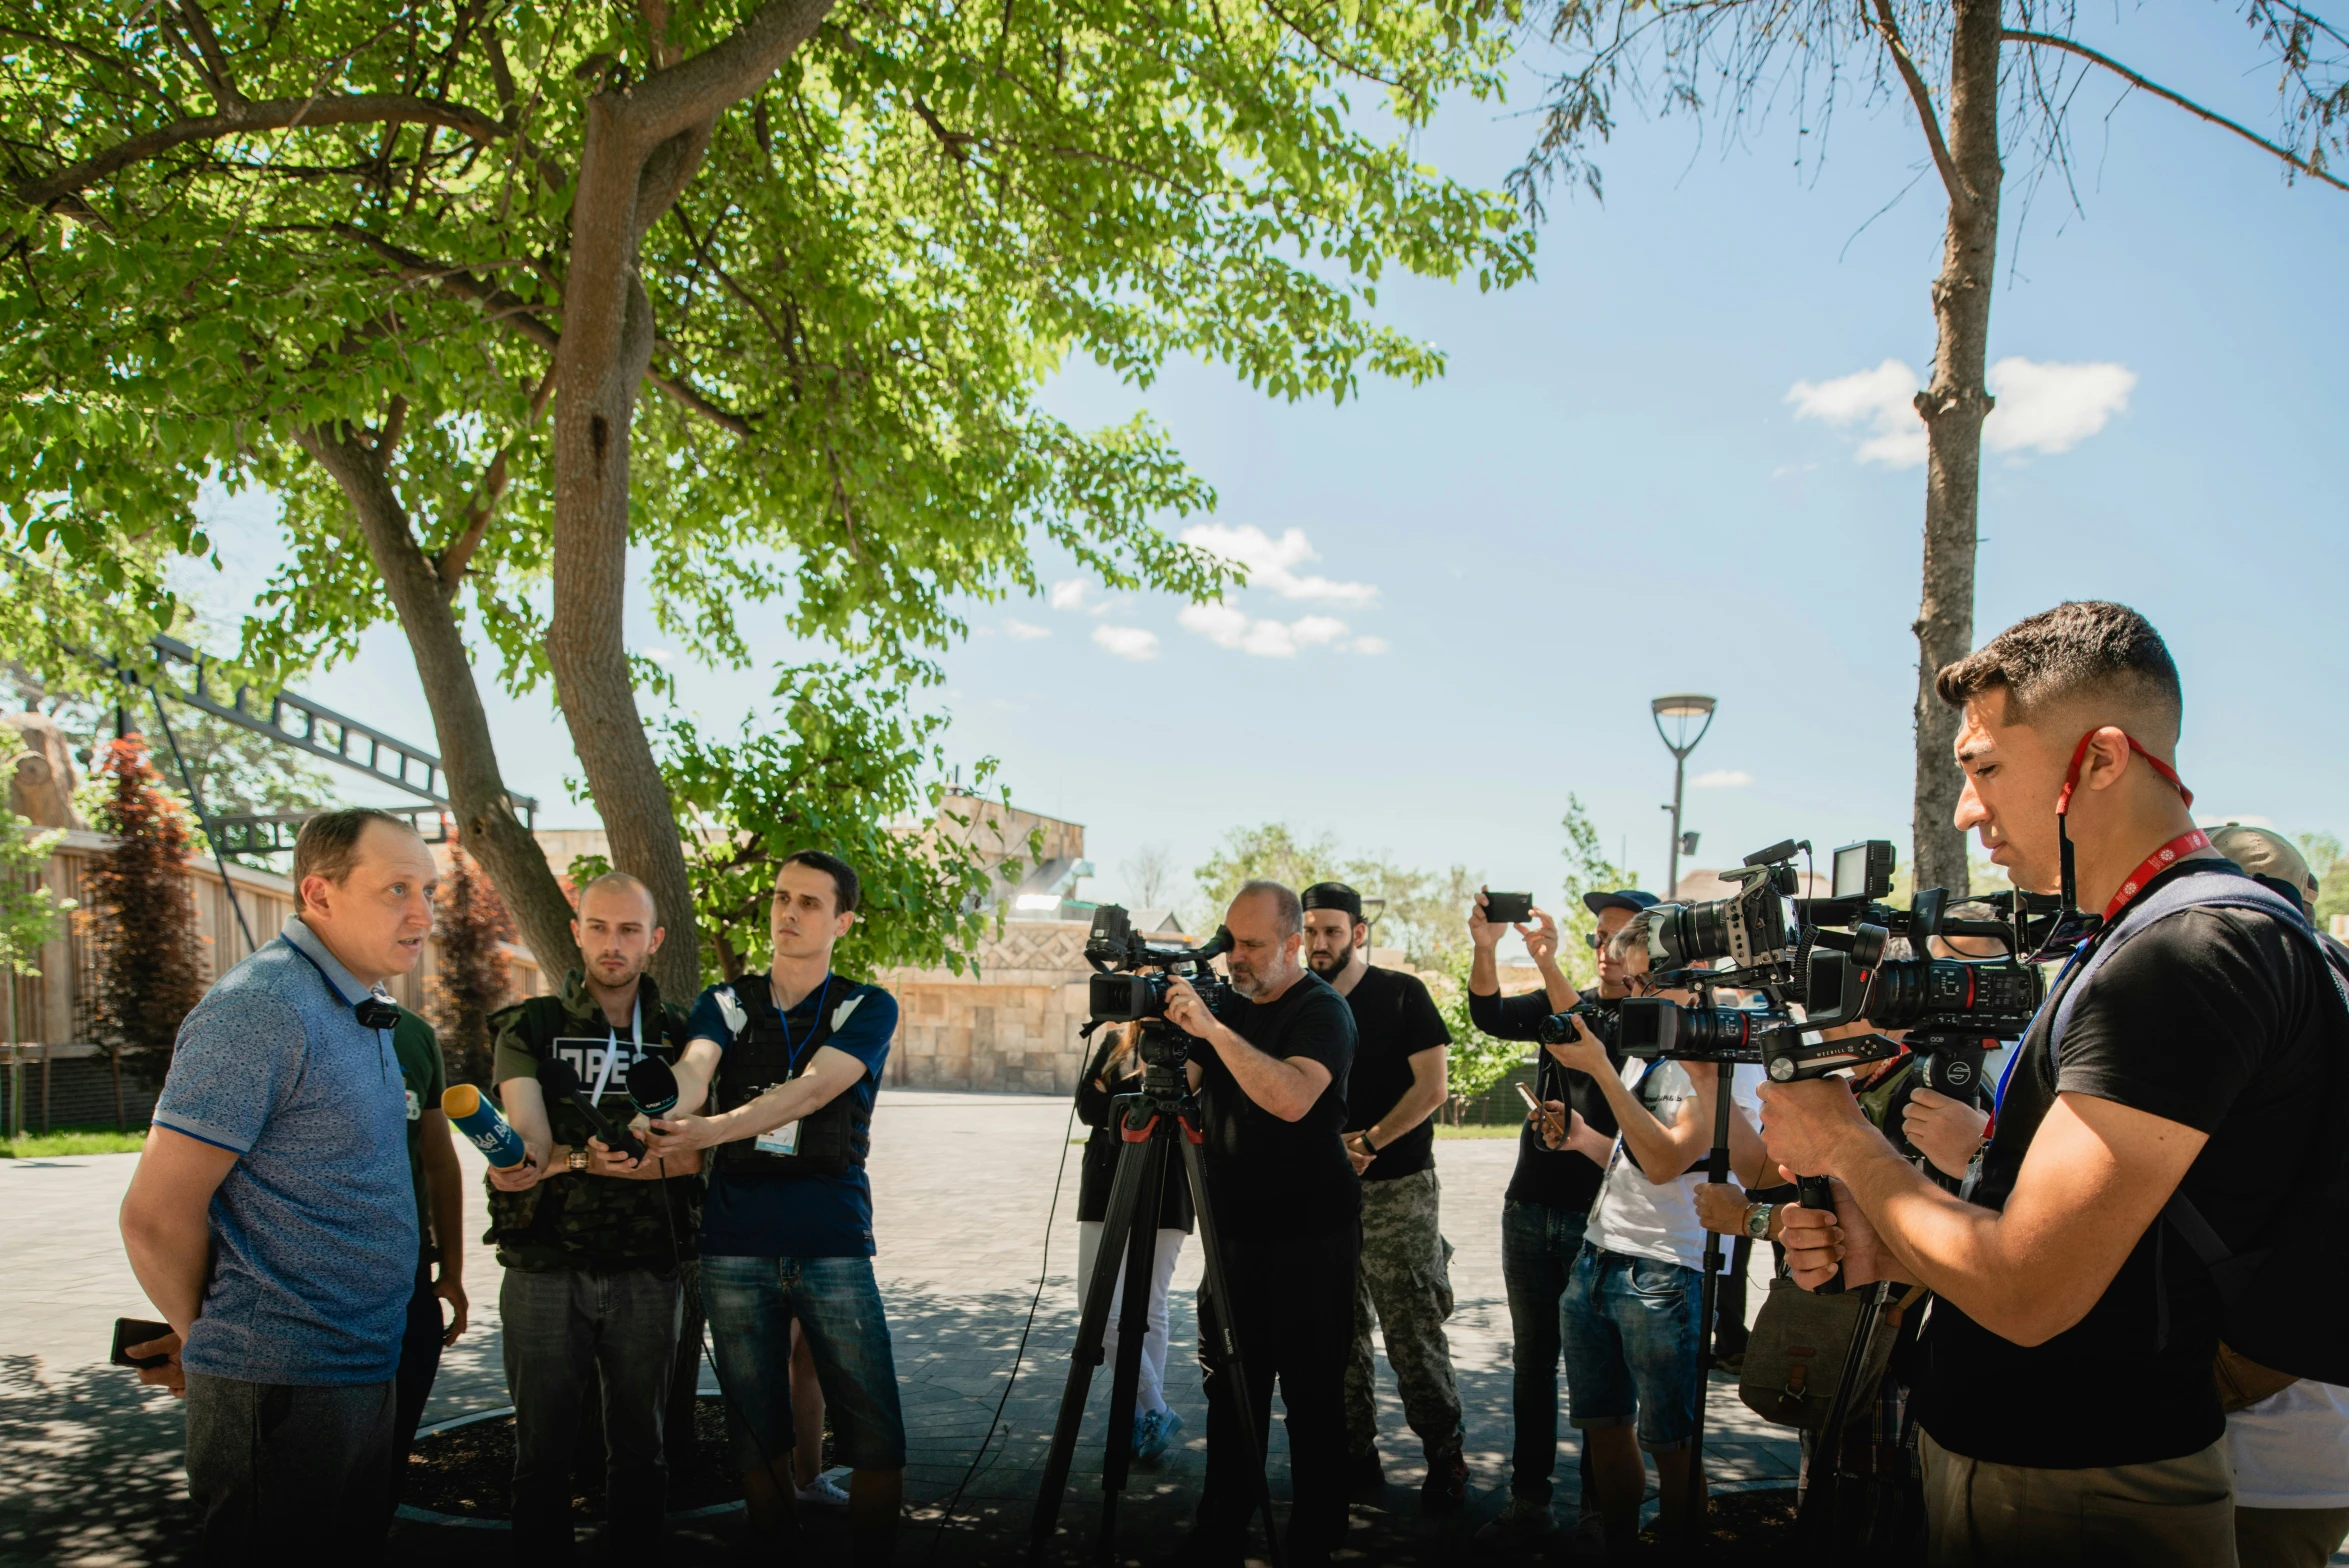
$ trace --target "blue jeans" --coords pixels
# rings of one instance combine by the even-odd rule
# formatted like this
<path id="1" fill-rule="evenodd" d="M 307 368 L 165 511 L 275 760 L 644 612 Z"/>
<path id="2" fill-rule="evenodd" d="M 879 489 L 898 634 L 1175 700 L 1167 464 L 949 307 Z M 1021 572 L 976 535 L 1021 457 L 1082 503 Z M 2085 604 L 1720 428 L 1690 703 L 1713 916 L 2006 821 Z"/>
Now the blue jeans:
<path id="1" fill-rule="evenodd" d="M 905 1467 L 905 1433 L 889 1333 L 870 1258 L 707 1256 L 700 1262 L 703 1299 L 719 1381 L 726 1394 L 729 1430 L 738 1463 L 745 1472 L 770 1468 L 794 1447 L 790 1392 L 791 1324 L 795 1318 L 811 1349 L 840 1460 L 856 1470 L 896 1470 Z"/>
<path id="2" fill-rule="evenodd" d="M 1503 1272 L 1512 1329 L 1512 1494 L 1540 1502 L 1550 1498 L 1558 1435 L 1559 1393 L 1558 1375 L 1563 1336 L 1562 1303 L 1570 1270 L 1581 1246 L 1586 1214 L 1542 1204 L 1510 1201 L 1504 1204 L 1502 1219 Z M 1596 1506 L 1587 1445 L 1581 1448 L 1579 1472 L 1583 1509 Z"/>
<path id="3" fill-rule="evenodd" d="M 1701 1272 L 1651 1258 L 1599 1251 L 1586 1242 L 1577 1256 L 1568 1281 L 1563 1319 L 1571 1424 L 1578 1429 L 1629 1426 L 1636 1420 L 1638 1444 L 1650 1452 L 1674 1452 L 1686 1446 L 1693 1435 L 1701 1372 Z"/>

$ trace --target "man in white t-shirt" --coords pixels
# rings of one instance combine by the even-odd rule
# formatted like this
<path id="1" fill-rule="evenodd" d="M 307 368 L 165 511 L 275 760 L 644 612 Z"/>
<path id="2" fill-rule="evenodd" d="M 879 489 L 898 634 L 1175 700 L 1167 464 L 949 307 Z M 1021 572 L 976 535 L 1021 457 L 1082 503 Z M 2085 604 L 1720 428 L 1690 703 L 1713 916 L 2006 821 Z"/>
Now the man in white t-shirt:
<path id="1" fill-rule="evenodd" d="M 1695 1533 L 1689 1460 L 1702 1367 L 1701 1270 L 1705 1234 L 1696 1213 L 1696 1191 L 1706 1178 L 1701 1163 L 1712 1144 L 1718 1070 L 1712 1063 L 1626 1060 L 1618 1073 L 1600 1042 L 1576 1021 L 1577 1038 L 1557 1053 L 1566 1066 L 1592 1074 L 1622 1129 L 1613 1141 L 1597 1134 L 1565 1106 L 1552 1101 L 1547 1141 L 1597 1159 L 1606 1171 L 1563 1297 L 1563 1336 L 1571 1422 L 1590 1449 L 1598 1516 L 1611 1554 L 1631 1550 L 1645 1486 L 1641 1449 L 1656 1459 L 1666 1544 L 1687 1543 Z M 1762 1069 L 1751 1065 L 1733 1068 L 1730 1150 L 1740 1180 L 1757 1179 L 1765 1159 L 1755 1124 Z M 1646 994 L 1648 922 L 1638 918 L 1610 940 L 1636 994 Z M 1656 993 L 1686 1004 L 1683 992 Z"/>

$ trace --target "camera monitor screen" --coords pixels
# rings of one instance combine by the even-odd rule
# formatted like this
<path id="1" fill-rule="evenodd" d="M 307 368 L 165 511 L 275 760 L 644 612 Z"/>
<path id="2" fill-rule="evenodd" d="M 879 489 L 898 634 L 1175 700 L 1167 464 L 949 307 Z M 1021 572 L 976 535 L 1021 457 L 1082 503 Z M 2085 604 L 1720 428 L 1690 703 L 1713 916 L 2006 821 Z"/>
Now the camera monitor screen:
<path id="1" fill-rule="evenodd" d="M 1890 892 L 1894 867 L 1894 846 L 1888 841 L 1875 840 L 1844 846 L 1834 852 L 1832 864 L 1832 896 L 1838 898 L 1880 899 Z"/>

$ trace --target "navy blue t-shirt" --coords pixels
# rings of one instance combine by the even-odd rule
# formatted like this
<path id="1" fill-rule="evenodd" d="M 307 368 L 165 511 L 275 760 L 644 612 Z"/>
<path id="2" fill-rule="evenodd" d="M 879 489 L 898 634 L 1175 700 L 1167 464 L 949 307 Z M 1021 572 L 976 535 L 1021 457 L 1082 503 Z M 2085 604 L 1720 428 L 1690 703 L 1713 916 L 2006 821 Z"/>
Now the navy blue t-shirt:
<path id="1" fill-rule="evenodd" d="M 808 1257 L 871 1257 L 875 1252 L 870 1184 L 861 1163 L 834 1175 L 730 1182 L 713 1162 L 699 1245 L 703 1256 Z M 870 1118 L 898 1015 L 897 1003 L 886 991 L 834 975 L 781 1016 L 793 1039 L 811 1038 L 821 1012 L 831 1018 L 831 1032 L 821 1043 L 858 1059 L 866 1071 L 846 1092 Z M 704 990 L 689 1019 L 687 1039 L 711 1039 L 725 1052 L 747 1033 L 749 1019 L 735 987 L 768 987 L 769 975 L 757 974 Z"/>

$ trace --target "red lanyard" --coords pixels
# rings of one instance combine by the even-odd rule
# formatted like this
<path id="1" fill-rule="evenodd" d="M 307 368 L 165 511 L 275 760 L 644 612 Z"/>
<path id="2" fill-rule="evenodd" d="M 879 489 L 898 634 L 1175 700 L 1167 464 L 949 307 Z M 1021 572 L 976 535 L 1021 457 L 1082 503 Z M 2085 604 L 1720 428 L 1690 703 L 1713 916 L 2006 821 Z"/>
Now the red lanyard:
<path id="1" fill-rule="evenodd" d="M 2206 831 L 2195 829 L 2177 836 L 2148 856 L 2120 887 L 2103 912 L 2102 928 L 2109 929 L 2120 912 L 2150 880 L 2185 856 L 2210 846 L 2211 841 Z"/>

